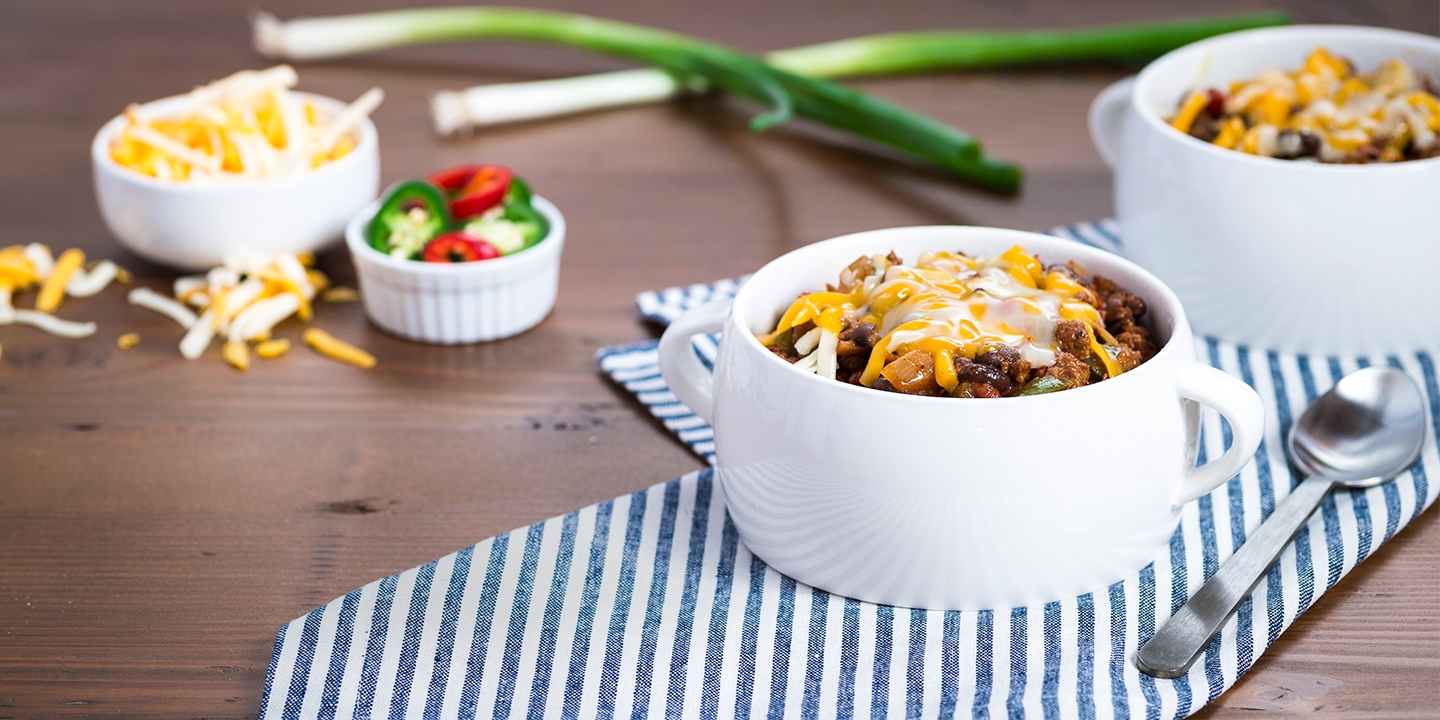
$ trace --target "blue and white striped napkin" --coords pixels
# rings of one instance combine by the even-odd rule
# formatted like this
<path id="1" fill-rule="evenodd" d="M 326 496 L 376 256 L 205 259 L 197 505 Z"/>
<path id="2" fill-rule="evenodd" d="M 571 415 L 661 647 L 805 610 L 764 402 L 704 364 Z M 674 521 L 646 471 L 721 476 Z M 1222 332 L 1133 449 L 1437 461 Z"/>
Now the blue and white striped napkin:
<path id="1" fill-rule="evenodd" d="M 1438 491 L 1427 477 L 1440 468 L 1433 428 L 1418 465 L 1394 481 L 1372 489 L 1332 494 L 1186 677 L 1161 681 L 1138 673 L 1130 659 L 1138 646 L 1233 552 L 1296 484 L 1280 442 L 1298 412 L 1351 369 L 1381 363 L 1400 367 L 1422 384 L 1433 415 L 1440 407 L 1440 391 L 1432 353 L 1377 357 L 1310 357 L 1257 350 L 1201 339 L 1202 359 L 1251 383 L 1266 401 L 1269 430 L 1253 462 L 1225 486 L 1187 506 L 1166 555 L 1124 582 L 1076 598 L 1030 607 L 977 612 L 920 611 L 863 603 L 808 588 L 768 568 L 741 545 L 708 469 L 500 536 L 352 592 L 284 626 L 278 635 L 265 688 L 261 718 L 685 717 L 1178 718 L 1193 713 L 1230 687 L 1301 612 L 1433 502 Z M 701 456 L 714 458 L 709 427 L 678 403 L 660 379 L 651 342 L 601 350 L 599 363 Z M 646 317 L 666 323 L 687 306 L 734 292 L 737 280 L 640 295 L 637 302 Z M 1112 249 L 1118 241 L 1112 225 L 1087 223 L 1053 232 Z M 1229 444 L 1228 427 L 1209 415 L 1202 442 L 1204 456 L 1216 457 Z M 714 353 L 702 338 L 696 351 Z"/>

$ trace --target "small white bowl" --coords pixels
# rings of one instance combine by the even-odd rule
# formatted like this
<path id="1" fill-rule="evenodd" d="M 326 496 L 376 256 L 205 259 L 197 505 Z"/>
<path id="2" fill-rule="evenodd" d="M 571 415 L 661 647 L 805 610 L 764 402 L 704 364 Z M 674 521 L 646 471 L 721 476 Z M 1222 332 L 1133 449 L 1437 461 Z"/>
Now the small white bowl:
<path id="1" fill-rule="evenodd" d="M 396 259 L 371 247 L 365 239 L 367 227 L 380 205 L 378 200 L 367 205 L 346 225 L 346 241 L 359 276 L 363 303 L 369 319 L 384 331 L 410 340 L 436 344 L 457 344 L 494 340 L 519 334 L 541 322 L 553 308 L 557 296 L 560 262 L 566 231 L 565 218 L 552 203 L 536 195 L 532 205 L 549 221 L 549 233 L 536 245 L 515 254 L 482 261 L 462 263 L 434 263 Z"/>
<path id="2" fill-rule="evenodd" d="M 368 118 L 359 124 L 357 147 L 344 157 L 296 175 L 204 185 L 159 180 L 118 165 L 110 155 L 110 143 L 127 122 L 123 114 L 104 124 L 91 143 L 95 188 L 103 220 L 122 245 L 146 259 L 182 270 L 204 270 L 221 264 L 226 256 L 238 252 L 271 253 L 315 251 L 339 239 L 348 219 L 377 194 L 379 187 L 378 133 Z M 161 116 L 178 108 L 186 96 L 176 96 L 145 104 L 141 112 Z M 334 115 L 346 106 L 338 100 L 306 93 L 296 95 L 314 101 L 322 111 Z"/>

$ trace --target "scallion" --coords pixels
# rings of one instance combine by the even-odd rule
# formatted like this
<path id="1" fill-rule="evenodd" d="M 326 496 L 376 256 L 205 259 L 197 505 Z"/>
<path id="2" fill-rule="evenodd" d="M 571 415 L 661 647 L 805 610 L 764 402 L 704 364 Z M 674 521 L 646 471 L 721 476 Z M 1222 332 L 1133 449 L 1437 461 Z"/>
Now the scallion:
<path id="1" fill-rule="evenodd" d="M 1000 192 L 1015 192 L 1022 174 L 1016 165 L 985 156 L 973 136 L 936 120 L 856 90 L 768 65 L 760 59 L 724 46 L 651 28 L 561 12 L 491 7 L 456 7 L 393 11 L 324 18 L 303 18 L 283 23 L 267 15 L 255 21 L 255 45 L 263 54 L 295 60 L 316 60 L 412 44 L 486 38 L 518 39 L 557 43 L 634 60 L 662 68 L 689 84 L 700 78 L 714 86 L 768 106 L 768 110 L 752 119 L 751 129 L 762 130 L 787 121 L 795 114 L 873 141 L 930 162 L 976 184 Z"/>
<path id="2" fill-rule="evenodd" d="M 805 76 L 828 78 L 950 70 L 964 70 L 1045 62 L 1072 61 L 1128 62 L 1154 57 L 1192 42 L 1223 33 L 1289 23 L 1284 11 L 1259 12 L 1087 28 L 1014 31 L 949 31 L 909 32 L 872 35 L 773 52 L 765 56 L 767 63 Z M 448 135 L 480 126 L 544 118 L 609 108 L 659 102 L 693 91 L 704 90 L 703 82 L 686 88 L 666 71 L 645 68 L 554 80 L 476 86 L 462 91 L 440 91 L 432 100 L 437 133 Z"/>

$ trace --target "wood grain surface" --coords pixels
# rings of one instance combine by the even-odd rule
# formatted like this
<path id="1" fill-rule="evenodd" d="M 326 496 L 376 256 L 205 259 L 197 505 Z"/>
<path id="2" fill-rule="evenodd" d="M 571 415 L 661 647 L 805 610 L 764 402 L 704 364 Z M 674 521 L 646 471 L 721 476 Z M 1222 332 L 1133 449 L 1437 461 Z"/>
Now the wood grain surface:
<path id="1" fill-rule="evenodd" d="M 0 334 L 0 718 L 53 715 L 254 718 L 278 626 L 353 588 L 501 532 L 676 477 L 701 463 L 595 369 L 591 354 L 600 346 L 654 336 L 635 316 L 636 291 L 741 274 L 794 247 L 838 234 L 902 224 L 963 223 L 1037 229 L 1111 213 L 1110 176 L 1088 141 L 1084 116 L 1090 98 L 1127 68 L 1075 66 L 868 80 L 859 86 L 976 133 L 994 154 L 1023 163 L 1029 175 L 1020 197 L 996 197 L 807 128 L 748 134 L 746 105 L 712 98 L 501 128 L 463 140 L 437 140 L 429 130 L 428 97 L 433 91 L 487 82 L 555 77 L 622 67 L 616 62 L 570 51 L 511 44 L 417 48 L 300 67 L 301 88 L 346 99 L 379 84 L 388 96 L 377 114 L 384 183 L 466 161 L 511 164 L 565 211 L 570 225 L 557 308 L 541 326 L 515 339 L 458 348 L 404 343 L 369 326 L 358 305 L 319 305 L 315 324 L 376 354 L 381 365 L 370 373 L 328 361 L 302 348 L 241 374 L 220 362 L 217 349 L 190 363 L 177 354 L 178 326 L 124 302 L 121 287 L 63 305 L 62 316 L 99 322 L 95 337 L 72 342 L 13 325 Z M 163 290 L 175 275 L 131 256 L 109 238 L 93 200 L 87 147 L 94 132 L 128 103 L 166 96 L 264 61 L 249 49 L 247 16 L 255 0 L 194 3 L 8 0 L 0 4 L 0 245 L 38 242 L 117 260 L 135 273 L 137 283 Z M 1204 717 L 1440 717 L 1440 523 L 1430 511 L 1322 599 Z M 1257 2 L 931 0 L 668 3 L 657 0 L 556 1 L 549 5 L 695 33 L 758 51 L 872 32 L 943 27 L 1067 26 L 1254 8 Z M 1299 20 L 1375 24 L 1433 33 L 1440 22 L 1435 1 L 1296 2 L 1292 9 Z M 284 17 L 387 8 L 382 1 L 275 2 L 264 7 Z M 346 252 L 338 248 L 321 256 L 322 268 L 344 285 L 356 282 Z M 133 330 L 143 339 L 132 351 L 117 350 L 115 337 Z M 291 321 L 278 334 L 297 339 L 301 327 Z"/>

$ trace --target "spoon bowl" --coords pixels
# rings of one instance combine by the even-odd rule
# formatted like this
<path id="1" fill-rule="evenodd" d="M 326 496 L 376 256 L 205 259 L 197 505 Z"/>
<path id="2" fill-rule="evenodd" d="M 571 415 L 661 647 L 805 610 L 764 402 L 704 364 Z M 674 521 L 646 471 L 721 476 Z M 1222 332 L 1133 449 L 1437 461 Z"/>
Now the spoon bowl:
<path id="1" fill-rule="evenodd" d="M 1369 367 L 1347 375 L 1306 410 L 1290 432 L 1288 442 L 1292 457 L 1309 474 L 1354 488 L 1370 487 L 1395 477 L 1417 459 L 1423 445 L 1425 430 L 1425 407 L 1418 386 L 1404 373 L 1390 367 Z"/>

